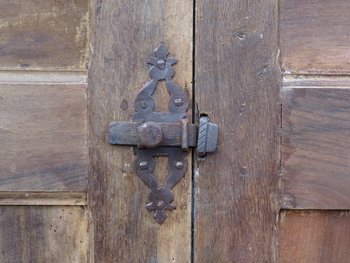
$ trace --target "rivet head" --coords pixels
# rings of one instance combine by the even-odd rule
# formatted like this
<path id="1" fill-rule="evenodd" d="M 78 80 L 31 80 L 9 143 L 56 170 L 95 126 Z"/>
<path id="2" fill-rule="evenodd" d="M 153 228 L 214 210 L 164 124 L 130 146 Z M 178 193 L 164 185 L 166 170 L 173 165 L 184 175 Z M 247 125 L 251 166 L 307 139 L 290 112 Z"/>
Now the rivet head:
<path id="1" fill-rule="evenodd" d="M 141 161 L 139 164 L 139 167 L 142 169 L 140 170 L 144 170 L 148 168 L 148 162 L 145 161 Z"/>
<path id="2" fill-rule="evenodd" d="M 178 162 L 175 163 L 175 167 L 178 169 L 182 169 L 184 165 L 183 162 L 178 161 Z"/>
<path id="3" fill-rule="evenodd" d="M 174 100 L 174 104 L 177 106 L 182 106 L 184 104 L 182 99 L 180 98 Z"/>
<path id="4" fill-rule="evenodd" d="M 140 103 L 141 108 L 145 109 L 146 108 L 148 107 L 147 102 L 144 100 L 143 99 Z"/>
<path id="5" fill-rule="evenodd" d="M 164 59 L 158 59 L 157 62 L 158 69 L 159 68 L 163 70 L 165 69 L 165 67 L 166 63 Z"/>
<path id="6" fill-rule="evenodd" d="M 164 207 L 165 203 L 163 200 L 159 200 L 156 205 L 158 209 L 159 208 L 160 209 Z"/>

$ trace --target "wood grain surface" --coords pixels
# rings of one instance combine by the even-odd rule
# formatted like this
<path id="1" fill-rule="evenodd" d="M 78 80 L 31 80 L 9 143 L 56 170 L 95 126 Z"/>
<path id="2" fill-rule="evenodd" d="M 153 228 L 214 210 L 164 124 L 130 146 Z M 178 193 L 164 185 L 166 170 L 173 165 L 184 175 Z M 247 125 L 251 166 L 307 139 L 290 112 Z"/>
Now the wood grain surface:
<path id="1" fill-rule="evenodd" d="M 236 262 L 273 262 L 274 256 L 273 246 L 274 240 L 274 230 L 277 212 L 276 196 L 279 165 L 279 149 L 280 103 L 279 94 L 280 74 L 276 63 L 277 49 L 277 1 L 247 1 L 243 0 L 233 1 L 209 1 L 197 0 L 196 4 L 195 61 L 195 93 L 199 111 L 207 114 L 220 128 L 218 152 L 207 157 L 205 161 L 198 163 L 195 173 L 194 236 L 194 262 L 215 262 L 219 263 Z"/>
<path id="2" fill-rule="evenodd" d="M 87 205 L 87 196 L 85 192 L 22 192 L 14 191 L 12 192 L 9 191 L 5 192 L 0 192 L 0 205 L 4 206 L 5 205 L 27 205 L 36 206 L 43 205 L 50 206 L 54 205 L 67 206 L 82 206 Z"/>
<path id="3" fill-rule="evenodd" d="M 279 263 L 350 263 L 350 227 L 350 212 L 342 211 L 282 211 L 279 224 L 279 242 L 278 251 L 279 255 L 277 261 Z"/>
<path id="4" fill-rule="evenodd" d="M 96 2 L 96 20 L 92 62 L 89 72 L 89 88 L 90 152 L 90 204 L 93 214 L 95 237 L 95 262 L 136 262 L 190 262 L 191 246 L 191 179 L 190 170 L 185 177 L 174 189 L 176 210 L 169 213 L 167 221 L 161 227 L 154 222 L 153 215 L 145 209 L 149 191 L 133 171 L 133 162 L 134 158 L 131 147 L 108 145 L 108 124 L 112 121 L 130 121 L 133 111 L 133 103 L 137 93 L 149 79 L 146 60 L 162 40 L 178 62 L 174 67 L 176 71 L 174 79 L 182 87 L 191 90 L 192 72 L 192 30 L 193 4 L 191 0 L 181 1 L 117 1 L 107 0 Z M 168 172 L 164 166 L 166 160 L 160 158 L 155 174 L 163 182 Z M 166 108 L 167 93 L 157 91 L 157 110 Z"/>
<path id="5" fill-rule="evenodd" d="M 0 174 L 0 191 L 85 191 L 87 184 L 88 152 L 87 147 L 87 114 L 86 85 L 82 84 L 76 85 L 68 85 L 58 84 L 54 85 L 20 84 L 0 84 Z"/>
<path id="6" fill-rule="evenodd" d="M 332 86 L 315 87 L 311 88 L 305 87 L 287 87 L 283 89 L 283 104 L 282 127 L 283 131 L 282 142 L 282 182 L 283 194 L 281 202 L 283 207 L 287 208 L 310 209 L 350 209 L 350 101 L 350 88 L 338 86 L 336 80 Z"/>
<path id="7" fill-rule="evenodd" d="M 74 263 L 82 263 L 88 262 L 88 215 L 82 207 L 75 207 L 57 206 L 53 207 L 33 206 L 6 206 L 0 208 L 0 262 L 6 263 L 8 262 L 15 263 L 19 262 L 24 263 L 61 263 L 65 262 Z"/>
<path id="8" fill-rule="evenodd" d="M 12 0 L 12 1 L 0 1 L 0 69 L 62 69 L 79 70 L 86 69 L 88 50 L 89 22 L 88 1 L 84 0 L 54 0 L 42 1 Z"/>
<path id="9" fill-rule="evenodd" d="M 0 263 L 86 263 L 90 262 L 93 251 L 90 247 L 90 241 L 93 234 L 89 227 L 89 214 L 86 195 L 88 174 L 86 72 L 89 53 L 90 22 L 89 1 L 83 0 L 58 0 L 38 1 L 15 0 L 0 2 L 0 165 Z"/>
<path id="10" fill-rule="evenodd" d="M 280 3 L 280 39 L 282 66 L 286 73 L 303 74 L 350 74 L 350 15 L 350 2 L 345 0 L 281 0 Z"/>

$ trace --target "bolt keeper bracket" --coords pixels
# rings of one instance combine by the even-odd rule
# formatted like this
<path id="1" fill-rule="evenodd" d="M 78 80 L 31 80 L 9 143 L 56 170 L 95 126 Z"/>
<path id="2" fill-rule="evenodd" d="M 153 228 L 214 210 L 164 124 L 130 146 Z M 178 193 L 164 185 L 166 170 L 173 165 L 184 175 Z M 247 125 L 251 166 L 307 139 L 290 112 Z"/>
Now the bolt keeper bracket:
<path id="1" fill-rule="evenodd" d="M 151 81 L 145 84 L 135 99 L 134 106 L 135 111 L 132 116 L 132 122 L 111 122 L 109 125 L 109 143 L 117 145 L 127 145 L 134 146 L 134 153 L 136 156 L 134 163 L 134 168 L 135 172 L 145 185 L 149 187 L 151 190 L 146 208 L 150 211 L 154 212 L 155 221 L 159 224 L 163 224 L 167 217 L 166 210 L 174 210 L 176 206 L 172 204 L 174 196 L 171 190 L 184 176 L 187 170 L 187 157 L 189 147 L 197 147 L 198 156 L 202 157 L 208 152 L 212 152 L 216 150 L 218 137 L 218 127 L 216 124 L 209 122 L 208 117 L 201 117 L 199 121 L 199 126 L 189 123 L 187 111 L 188 111 L 189 99 L 188 92 L 179 87 L 172 79 L 175 73 L 172 65 L 177 62 L 174 58 L 168 57 L 169 52 L 163 43 L 154 51 L 154 55 L 148 59 L 147 63 L 151 65 L 150 70 Z M 154 112 L 155 102 L 153 95 L 158 85 L 159 81 L 165 81 L 166 87 L 169 93 L 168 112 Z M 168 156 L 168 169 L 169 173 L 163 185 L 159 183 L 156 177 L 153 173 L 156 163 L 155 159 L 160 156 Z"/>

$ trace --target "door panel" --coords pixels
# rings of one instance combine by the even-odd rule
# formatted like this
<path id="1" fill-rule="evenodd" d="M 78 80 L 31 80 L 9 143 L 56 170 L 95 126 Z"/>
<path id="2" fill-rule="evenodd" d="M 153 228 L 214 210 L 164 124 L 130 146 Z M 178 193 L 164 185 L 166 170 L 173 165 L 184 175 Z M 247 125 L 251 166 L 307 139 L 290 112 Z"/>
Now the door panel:
<path id="1" fill-rule="evenodd" d="M 85 191 L 87 184 L 87 168 L 88 164 L 87 133 L 86 84 L 69 85 L 65 84 L 42 84 L 33 82 L 24 84 L 0 84 L 0 95 L 1 99 L 0 110 L 0 123 L 1 127 L 0 140 L 1 147 L 0 152 L 0 191 Z M 23 73 L 18 73 L 15 81 L 19 82 Z"/>
<path id="2" fill-rule="evenodd" d="M 56 69 L 65 70 L 70 69 L 79 70 L 86 69 L 87 58 L 89 52 L 86 44 L 88 39 L 89 19 L 88 1 L 84 0 L 51 0 L 45 1 L 29 0 L 0 1 L 0 30 L 1 34 L 0 45 L 0 69 L 47 69 Z"/>
<path id="3" fill-rule="evenodd" d="M 350 7 L 349 2 L 340 0 L 332 1 L 321 0 L 317 1 L 312 0 L 302 1 L 282 0 L 280 6 L 281 15 L 280 34 L 281 59 L 284 76 L 283 86 L 281 90 L 282 102 L 282 155 L 280 184 L 282 192 L 280 201 L 281 207 L 290 210 L 282 210 L 279 218 L 278 251 L 277 262 L 286 263 L 293 262 L 310 263 L 308 262 L 327 263 L 349 262 L 349 228 L 350 188 L 350 146 L 349 142 L 350 114 L 350 82 L 347 76 L 350 72 L 349 61 L 350 52 L 349 37 L 349 17 Z"/>
<path id="4" fill-rule="evenodd" d="M 297 86 L 288 86 L 283 89 L 283 111 L 282 115 L 283 141 L 282 169 L 283 179 L 283 192 L 282 206 L 286 208 L 311 209 L 350 209 L 350 122 L 350 81 L 346 87 L 338 84 L 336 79 L 332 84 L 328 81 L 324 87 L 321 80 L 318 84 L 314 78 L 312 87 L 307 86 L 307 80 Z"/>
<path id="5" fill-rule="evenodd" d="M 348 74 L 350 71 L 350 51 L 349 47 L 350 37 L 349 33 L 350 29 L 350 15 L 349 17 L 350 2 L 342 0 L 280 0 L 280 7 L 281 16 L 280 25 L 280 44 L 282 56 L 282 67 L 286 72 L 294 74 Z"/>
<path id="6" fill-rule="evenodd" d="M 1 206 L 0 211 L 0 262 L 7 263 L 27 262 L 44 263 L 51 262 L 53 263 L 88 262 L 88 240 L 86 237 L 88 230 L 88 215 L 84 208 L 78 207 L 54 206 Z"/>
<path id="7" fill-rule="evenodd" d="M 339 211 L 282 211 L 280 219 L 278 240 L 279 252 L 278 263 L 320 263 L 350 263 L 350 227 L 350 213 Z"/>
<path id="8" fill-rule="evenodd" d="M 145 207 L 149 191 L 133 171 L 133 152 L 131 147 L 120 147 L 108 144 L 108 124 L 112 121 L 129 121 L 134 110 L 133 105 L 136 95 L 145 83 L 150 79 L 146 62 L 148 57 L 163 40 L 170 52 L 178 61 L 174 68 L 176 72 L 174 79 L 181 87 L 187 88 L 191 94 L 192 84 L 192 34 L 193 2 L 189 0 L 183 1 L 117 1 L 108 0 L 98 2 L 96 9 L 96 32 L 93 43 L 94 49 L 89 75 L 89 103 L 91 176 L 90 203 L 93 214 L 95 237 L 95 262 L 190 262 L 191 248 L 191 169 L 187 172 L 186 176 L 174 189 L 176 210 L 169 212 L 166 222 L 159 226 Z M 164 176 L 168 173 L 165 168 L 166 158 L 159 158 L 155 174 L 160 182 L 164 182 Z M 167 92 L 157 92 L 157 109 L 165 109 L 168 101 Z M 159 89 L 165 88 L 161 84 Z"/>
<path id="9" fill-rule="evenodd" d="M 87 99 L 86 86 L 90 20 L 89 1 L 81 0 L 56 1 L 14 0 L 15 1 L 0 1 L 0 168 L 0 262 L 19 263 L 74 263 L 91 262 L 89 246 L 92 234 L 89 227 L 89 211 L 87 207 L 88 154 L 87 133 Z"/>
<path id="10" fill-rule="evenodd" d="M 280 105 L 279 92 L 280 76 L 277 66 L 276 58 L 278 50 L 277 45 L 277 1 L 211 1 L 197 0 L 196 4 L 195 61 L 195 87 L 196 100 L 200 112 L 208 114 L 211 119 L 220 125 L 220 141 L 217 153 L 207 157 L 205 161 L 198 162 L 195 172 L 194 191 L 194 262 L 272 262 L 273 256 L 274 226 L 278 210 L 276 200 L 279 165 L 279 144 L 278 135 L 280 124 Z"/>

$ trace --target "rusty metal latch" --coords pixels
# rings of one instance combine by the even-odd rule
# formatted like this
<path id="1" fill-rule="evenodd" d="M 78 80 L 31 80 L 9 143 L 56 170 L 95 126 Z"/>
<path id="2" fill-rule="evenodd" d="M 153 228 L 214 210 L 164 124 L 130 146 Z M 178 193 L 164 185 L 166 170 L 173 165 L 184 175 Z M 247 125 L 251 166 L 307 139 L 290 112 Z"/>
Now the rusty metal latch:
<path id="1" fill-rule="evenodd" d="M 135 99 L 134 106 L 135 112 L 132 116 L 132 122 L 111 122 L 109 125 L 109 143 L 119 145 L 129 145 L 134 146 L 134 152 L 137 158 L 134 163 L 135 172 L 138 176 L 151 190 L 146 208 L 150 211 L 154 212 L 154 217 L 157 223 L 162 224 L 166 219 L 166 210 L 172 210 L 176 208 L 172 203 L 174 196 L 171 190 L 180 181 L 187 171 L 187 161 L 186 156 L 190 147 L 195 147 L 199 157 L 204 157 L 206 153 L 214 152 L 216 150 L 218 141 L 218 125 L 210 122 L 208 116 L 201 116 L 199 119 L 199 126 L 189 123 L 187 111 L 189 102 L 188 93 L 176 84 L 172 79 L 175 73 L 172 65 L 177 62 L 174 58 L 168 57 L 169 53 L 165 45 L 161 44 L 154 52 L 154 56 L 152 56 L 148 59 L 147 63 L 151 65 L 150 70 L 151 81 L 145 84 Z M 169 112 L 154 112 L 155 102 L 152 96 L 156 89 L 159 81 L 165 81 L 168 92 L 170 96 L 168 104 Z M 163 186 L 160 185 L 157 179 L 153 174 L 155 166 L 155 157 L 160 156 L 167 156 L 169 174 Z"/>

